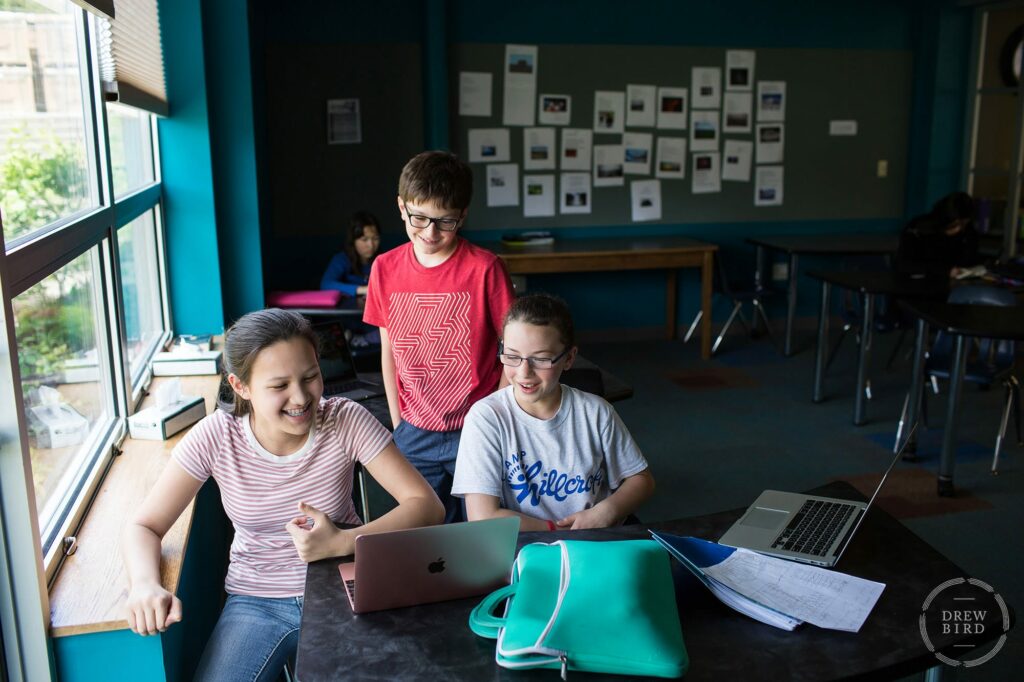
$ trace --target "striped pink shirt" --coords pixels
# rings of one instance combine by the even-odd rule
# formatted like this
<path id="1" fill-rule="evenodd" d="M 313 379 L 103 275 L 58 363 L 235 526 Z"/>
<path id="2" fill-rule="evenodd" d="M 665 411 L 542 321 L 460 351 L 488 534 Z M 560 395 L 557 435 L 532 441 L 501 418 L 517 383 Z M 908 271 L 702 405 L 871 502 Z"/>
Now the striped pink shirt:
<path id="1" fill-rule="evenodd" d="M 253 436 L 248 416 L 236 418 L 219 409 L 196 424 L 174 449 L 173 457 L 188 473 L 202 482 L 212 476 L 220 488 L 223 506 L 235 529 L 225 587 L 227 593 L 266 597 L 289 597 L 303 594 L 306 565 L 300 558 L 284 525 L 298 514 L 297 503 L 301 500 L 322 511 L 336 523 L 359 524 L 351 497 L 354 462 L 368 463 L 388 445 L 392 436 L 363 406 L 343 398 L 322 399 L 308 440 L 298 452 L 280 457 L 266 451 Z"/>

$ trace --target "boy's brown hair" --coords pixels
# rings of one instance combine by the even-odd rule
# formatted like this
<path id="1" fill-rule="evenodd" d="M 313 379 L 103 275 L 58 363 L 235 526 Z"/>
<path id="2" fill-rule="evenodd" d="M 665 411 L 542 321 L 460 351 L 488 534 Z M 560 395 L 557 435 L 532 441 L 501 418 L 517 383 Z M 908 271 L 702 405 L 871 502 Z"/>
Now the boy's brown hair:
<path id="1" fill-rule="evenodd" d="M 468 165 L 452 153 L 441 151 L 426 151 L 415 156 L 404 166 L 399 179 L 398 194 L 403 201 L 420 204 L 432 203 L 440 207 L 462 211 L 468 208 L 472 197 L 473 185 L 472 171 Z"/>

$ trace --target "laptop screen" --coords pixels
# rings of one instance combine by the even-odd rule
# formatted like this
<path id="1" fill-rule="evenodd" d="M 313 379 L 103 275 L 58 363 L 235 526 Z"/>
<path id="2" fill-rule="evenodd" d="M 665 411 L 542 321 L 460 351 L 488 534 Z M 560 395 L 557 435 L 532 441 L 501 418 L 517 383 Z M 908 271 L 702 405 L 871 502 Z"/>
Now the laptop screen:
<path id="1" fill-rule="evenodd" d="M 320 341 L 320 365 L 323 378 L 325 382 L 335 382 L 357 378 L 350 350 L 346 339 L 344 326 L 337 321 L 315 325 L 314 329 Z"/>

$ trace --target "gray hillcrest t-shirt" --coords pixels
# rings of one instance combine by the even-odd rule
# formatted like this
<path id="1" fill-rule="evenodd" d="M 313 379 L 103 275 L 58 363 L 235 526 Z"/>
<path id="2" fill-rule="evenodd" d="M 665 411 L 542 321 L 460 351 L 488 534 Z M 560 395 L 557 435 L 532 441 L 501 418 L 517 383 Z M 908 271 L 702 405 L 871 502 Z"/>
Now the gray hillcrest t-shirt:
<path id="1" fill-rule="evenodd" d="M 467 415 L 461 436 L 452 490 L 454 496 L 477 493 L 499 497 L 501 507 L 545 520 L 557 520 L 591 507 L 607 497 L 626 478 L 641 472 L 648 466 L 637 445 L 612 406 L 600 397 L 562 385 L 562 402 L 556 415 L 548 420 L 537 419 L 521 409 L 515 401 L 512 386 L 499 390 L 474 404 Z"/>

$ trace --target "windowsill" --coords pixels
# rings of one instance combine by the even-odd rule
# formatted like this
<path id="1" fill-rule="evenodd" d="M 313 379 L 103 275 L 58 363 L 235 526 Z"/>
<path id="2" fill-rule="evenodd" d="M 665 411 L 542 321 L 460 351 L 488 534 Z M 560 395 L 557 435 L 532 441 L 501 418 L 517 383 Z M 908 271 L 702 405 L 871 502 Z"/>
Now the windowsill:
<path id="1" fill-rule="evenodd" d="M 120 538 L 125 524 L 140 506 L 162 472 L 173 448 L 188 429 L 165 441 L 150 441 L 127 438 L 123 445 L 123 453 L 114 460 L 98 491 L 77 535 L 77 551 L 64 561 L 50 590 L 50 635 L 56 637 L 128 629 L 124 611 L 128 582 L 120 551 Z M 194 499 L 163 538 L 161 556 L 161 582 L 173 594 L 177 591 L 194 511 Z M 183 395 L 203 395 L 208 415 L 215 408 L 220 376 L 181 377 Z M 153 394 L 158 386 L 171 378 L 156 377 L 140 407 L 146 407 L 155 402 Z"/>

